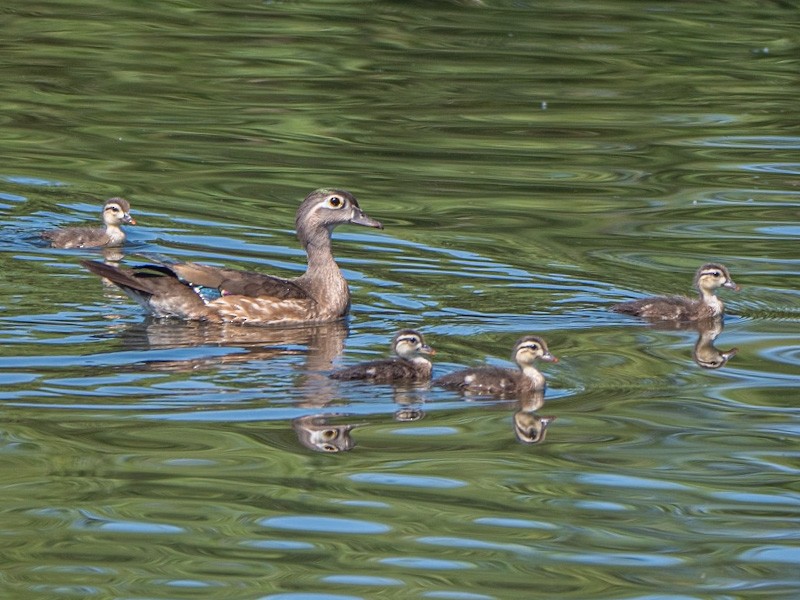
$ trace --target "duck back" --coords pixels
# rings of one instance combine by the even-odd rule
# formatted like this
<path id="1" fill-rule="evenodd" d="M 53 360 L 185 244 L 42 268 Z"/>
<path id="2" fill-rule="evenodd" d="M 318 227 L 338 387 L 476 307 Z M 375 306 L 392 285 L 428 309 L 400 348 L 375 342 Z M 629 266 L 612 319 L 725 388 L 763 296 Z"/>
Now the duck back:
<path id="1" fill-rule="evenodd" d="M 462 370 L 446 375 L 435 380 L 434 384 L 445 388 L 458 390 L 479 395 L 512 395 L 520 392 L 524 386 L 521 385 L 521 375 L 519 371 L 498 367 L 476 367 Z"/>
<path id="2" fill-rule="evenodd" d="M 664 297 L 654 297 L 621 303 L 611 307 L 613 311 L 653 320 L 695 320 L 715 316 L 712 307 L 697 300 L 693 300 L 682 296 L 666 296 Z"/>
<path id="3" fill-rule="evenodd" d="M 426 361 L 415 362 L 399 358 L 395 359 L 378 360 L 364 363 L 336 371 L 330 375 L 332 379 L 349 381 L 358 380 L 366 380 L 379 383 L 387 383 L 397 381 L 423 381 L 429 379 L 432 370 L 430 362 Z"/>
<path id="4" fill-rule="evenodd" d="M 125 236 L 120 229 L 121 236 L 119 239 L 115 239 L 108 235 L 107 231 L 103 228 L 95 227 L 70 227 L 42 232 L 42 238 L 48 241 L 53 247 L 67 249 L 97 247 L 120 245 L 124 242 Z"/>

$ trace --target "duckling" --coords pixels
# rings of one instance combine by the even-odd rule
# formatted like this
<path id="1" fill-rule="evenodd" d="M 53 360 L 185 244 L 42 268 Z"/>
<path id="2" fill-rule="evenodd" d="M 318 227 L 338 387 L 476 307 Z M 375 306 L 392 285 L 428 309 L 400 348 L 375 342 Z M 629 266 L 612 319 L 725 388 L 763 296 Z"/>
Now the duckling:
<path id="1" fill-rule="evenodd" d="M 69 227 L 42 232 L 41 237 L 50 242 L 51 246 L 64 249 L 98 247 L 112 247 L 121 246 L 127 237 L 121 228 L 122 224 L 136 225 L 136 221 L 130 216 L 130 203 L 123 198 L 111 198 L 104 203 L 102 217 L 106 228 L 94 227 Z"/>
<path id="2" fill-rule="evenodd" d="M 551 354 L 545 341 L 539 336 L 529 335 L 523 337 L 516 342 L 512 354 L 512 359 L 519 366 L 519 370 L 488 366 L 464 369 L 444 376 L 434 380 L 433 384 L 471 394 L 480 395 L 505 396 L 529 394 L 536 390 L 543 390 L 547 385 L 542 373 L 533 364 L 538 359 L 548 362 L 558 362 L 557 358 Z"/>
<path id="3" fill-rule="evenodd" d="M 353 194 L 343 190 L 321 189 L 310 193 L 299 206 L 296 215 L 296 233 L 307 255 L 307 270 L 295 279 L 284 279 L 267 275 L 190 263 L 168 264 L 151 264 L 125 269 L 93 261 L 82 261 L 83 265 L 92 272 L 111 281 L 154 316 L 220 323 L 233 323 L 253 325 L 285 325 L 333 321 L 344 317 L 350 309 L 350 290 L 331 252 L 331 235 L 334 227 L 348 223 L 381 229 L 383 224 L 365 215 Z M 204 297 L 202 292 L 214 288 L 218 297 L 213 299 Z"/>
<path id="4" fill-rule="evenodd" d="M 653 297 L 620 303 L 610 307 L 613 311 L 632 315 L 652 320 L 670 320 L 693 321 L 722 315 L 724 311 L 724 304 L 714 293 L 720 287 L 730 288 L 737 291 L 741 288 L 734 282 L 725 266 L 717 263 L 707 263 L 700 267 L 695 274 L 694 285 L 700 292 L 700 298 L 695 300 L 682 296 Z"/>
<path id="5" fill-rule="evenodd" d="M 396 334 L 392 341 L 392 349 L 398 358 L 366 362 L 333 372 L 329 377 L 339 380 L 368 380 L 375 383 L 410 382 L 426 381 L 430 379 L 433 366 L 427 356 L 435 355 L 435 350 L 426 344 L 421 333 L 411 329 L 403 329 Z"/>

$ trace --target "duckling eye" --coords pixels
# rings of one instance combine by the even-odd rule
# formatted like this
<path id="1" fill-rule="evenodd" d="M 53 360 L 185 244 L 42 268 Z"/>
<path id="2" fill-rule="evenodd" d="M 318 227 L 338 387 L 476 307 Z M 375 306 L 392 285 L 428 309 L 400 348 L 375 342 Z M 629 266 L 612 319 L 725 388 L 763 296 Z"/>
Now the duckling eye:
<path id="1" fill-rule="evenodd" d="M 119 212 L 120 208 L 114 205 L 112 205 L 107 207 L 107 210 L 110 210 L 114 212 Z"/>
<path id="2" fill-rule="evenodd" d="M 338 436 L 338 431 L 335 429 L 327 429 L 321 432 L 321 437 L 326 441 L 335 440 Z"/>
<path id="3" fill-rule="evenodd" d="M 344 200 L 338 196 L 332 196 L 328 199 L 327 204 L 332 208 L 339 208 L 343 206 L 344 202 Z"/>

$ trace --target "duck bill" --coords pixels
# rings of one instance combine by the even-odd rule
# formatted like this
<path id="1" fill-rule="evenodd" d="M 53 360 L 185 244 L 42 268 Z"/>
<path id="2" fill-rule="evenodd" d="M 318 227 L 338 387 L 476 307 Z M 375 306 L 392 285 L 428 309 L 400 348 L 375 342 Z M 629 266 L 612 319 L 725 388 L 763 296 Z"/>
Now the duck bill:
<path id="1" fill-rule="evenodd" d="M 130 225 L 136 225 L 136 221 L 135 220 L 131 215 L 126 213 L 123 218 L 123 222 Z"/>
<path id="2" fill-rule="evenodd" d="M 560 360 L 549 352 L 540 357 L 540 359 L 546 362 L 556 363 Z"/>
<path id="3" fill-rule="evenodd" d="M 723 287 L 731 289 L 738 292 L 742 288 L 732 280 L 727 280 L 723 285 Z"/>
<path id="4" fill-rule="evenodd" d="M 436 354 L 436 352 L 433 348 L 426 344 L 420 347 L 419 350 L 420 353 L 432 356 Z"/>
<path id="5" fill-rule="evenodd" d="M 384 229 L 382 223 L 378 221 L 367 216 L 364 212 L 359 209 L 356 212 L 354 216 L 350 221 L 353 224 L 380 229 Z"/>

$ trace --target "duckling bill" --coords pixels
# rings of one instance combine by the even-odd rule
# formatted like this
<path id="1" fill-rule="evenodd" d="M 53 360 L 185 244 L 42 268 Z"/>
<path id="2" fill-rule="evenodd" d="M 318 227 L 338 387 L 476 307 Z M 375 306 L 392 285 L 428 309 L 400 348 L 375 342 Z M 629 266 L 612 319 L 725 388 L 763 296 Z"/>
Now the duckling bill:
<path id="1" fill-rule="evenodd" d="M 296 233 L 307 254 L 307 270 L 295 279 L 284 279 L 263 274 L 215 267 L 192 263 L 143 265 L 129 269 L 121 268 L 94 261 L 81 262 L 88 270 L 111 281 L 154 316 L 220 323 L 233 323 L 253 325 L 279 325 L 335 321 L 349 312 L 351 298 L 348 285 L 335 260 L 331 248 L 331 235 L 334 228 L 345 223 L 382 229 L 382 224 L 366 215 L 352 194 L 344 190 L 322 189 L 309 193 L 296 212 Z M 216 289 L 215 299 L 204 298 L 202 289 Z"/>
<path id="2" fill-rule="evenodd" d="M 74 248 L 111 247 L 122 246 L 127 236 L 120 226 L 124 224 L 135 225 L 136 221 L 130 216 L 130 203 L 123 198 L 111 198 L 104 203 L 102 217 L 105 227 L 69 227 L 41 232 L 41 236 L 56 248 L 70 249 Z"/>
<path id="3" fill-rule="evenodd" d="M 652 320 L 693 321 L 721 316 L 724 312 L 724 305 L 721 299 L 716 296 L 716 290 L 722 287 L 737 291 L 741 288 L 733 281 L 726 267 L 717 263 L 706 263 L 695 272 L 694 285 L 699 291 L 699 299 L 693 299 L 683 296 L 674 296 L 653 297 L 620 303 L 610 307 L 613 311 Z"/>
<path id="4" fill-rule="evenodd" d="M 333 372 L 329 377 L 339 380 L 365 380 L 376 383 L 413 382 L 427 381 L 431 378 L 432 365 L 428 357 L 435 355 L 435 350 L 426 343 L 421 333 L 411 329 L 405 329 L 398 332 L 392 340 L 392 349 L 397 356 L 396 358 L 366 362 Z"/>

